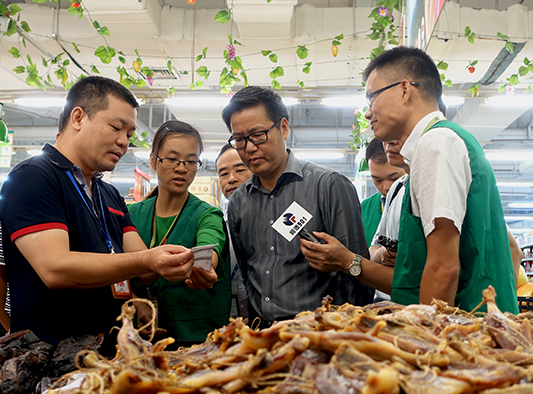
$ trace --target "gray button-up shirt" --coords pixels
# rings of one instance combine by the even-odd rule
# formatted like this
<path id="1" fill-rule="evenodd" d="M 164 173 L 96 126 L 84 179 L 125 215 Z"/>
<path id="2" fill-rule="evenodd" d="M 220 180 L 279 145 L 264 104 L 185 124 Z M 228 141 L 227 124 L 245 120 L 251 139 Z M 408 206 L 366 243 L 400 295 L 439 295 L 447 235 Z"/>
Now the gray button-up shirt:
<path id="1" fill-rule="evenodd" d="M 275 230 L 271 226 L 294 200 L 314 216 L 305 226 L 308 230 L 325 232 L 335 237 L 351 251 L 368 257 L 359 201 L 354 185 L 343 175 L 329 168 L 299 159 L 288 149 L 289 155 L 284 171 L 271 192 L 262 187 L 259 178 L 254 175 L 233 193 L 229 202 L 228 216 L 231 235 L 236 256 L 242 269 L 248 293 L 250 317 L 258 316 L 266 323 L 291 318 L 304 310 L 314 310 L 321 305 L 322 298 L 330 294 L 334 299 L 333 303 L 339 305 L 347 302 L 357 305 L 363 305 L 372 302 L 374 290 L 343 272 L 321 272 L 311 268 L 301 252 L 299 236 L 289 242 Z"/>

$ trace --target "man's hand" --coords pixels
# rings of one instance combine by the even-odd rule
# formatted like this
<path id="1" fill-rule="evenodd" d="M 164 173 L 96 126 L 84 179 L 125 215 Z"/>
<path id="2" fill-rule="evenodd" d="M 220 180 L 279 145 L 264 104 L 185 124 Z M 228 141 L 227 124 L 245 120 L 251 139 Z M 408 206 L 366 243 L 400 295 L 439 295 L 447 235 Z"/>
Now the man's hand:
<path id="1" fill-rule="evenodd" d="M 193 262 L 194 264 L 193 254 L 191 250 L 179 245 L 164 245 L 142 252 L 145 254 L 144 259 L 145 264 L 149 267 L 150 271 L 155 272 L 169 281 L 174 282 L 186 279 L 190 277 L 193 269 Z"/>
<path id="2" fill-rule="evenodd" d="M 198 267 L 193 267 L 192 273 L 189 279 L 188 278 L 185 282 L 189 288 L 199 290 L 203 290 L 212 288 L 214 284 L 218 281 L 218 277 L 212 265 L 210 271 L 206 271 L 205 269 Z"/>
<path id="3" fill-rule="evenodd" d="M 325 233 L 319 232 L 312 232 L 316 237 L 326 242 L 326 244 L 317 244 L 300 238 L 301 250 L 305 257 L 309 262 L 311 267 L 322 272 L 330 272 L 341 271 L 346 272 L 348 267 L 347 264 L 353 260 L 353 253 L 351 252 L 334 237 Z"/>

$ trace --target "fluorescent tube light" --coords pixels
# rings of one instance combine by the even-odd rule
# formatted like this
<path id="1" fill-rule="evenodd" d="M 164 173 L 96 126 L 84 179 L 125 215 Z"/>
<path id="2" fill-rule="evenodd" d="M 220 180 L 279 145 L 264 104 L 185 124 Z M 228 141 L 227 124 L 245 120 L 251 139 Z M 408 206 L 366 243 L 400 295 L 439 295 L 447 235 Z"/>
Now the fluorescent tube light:
<path id="1" fill-rule="evenodd" d="M 489 97 L 487 98 L 486 105 L 492 106 L 503 107 L 533 107 L 533 96 L 530 94 L 517 94 L 511 95 L 501 94 L 501 95 Z"/>
<path id="2" fill-rule="evenodd" d="M 299 150 L 295 149 L 293 152 L 297 158 L 307 160 L 335 159 L 339 159 L 344 157 L 345 155 L 343 151 L 335 150 L 329 150 L 325 149 L 323 150 Z"/>
<path id="3" fill-rule="evenodd" d="M 204 151 L 200 156 L 200 160 L 205 161 L 205 160 L 209 160 L 214 161 L 217 157 L 219 152 L 217 151 Z"/>
<path id="4" fill-rule="evenodd" d="M 498 187 L 533 187 L 533 182 L 516 182 L 508 181 L 510 182 L 504 181 L 498 181 L 497 184 Z"/>
<path id="5" fill-rule="evenodd" d="M 290 106 L 298 104 L 300 100 L 298 98 L 292 97 L 283 97 L 282 99 L 283 103 L 287 106 Z"/>
<path id="6" fill-rule="evenodd" d="M 164 100 L 166 104 L 170 106 L 191 107 L 196 107 L 200 108 L 205 107 L 223 107 L 228 104 L 230 99 L 226 96 L 222 95 L 213 96 L 199 95 L 181 95 L 177 94 L 172 98 L 168 98 Z"/>
<path id="7" fill-rule="evenodd" d="M 505 221 L 533 221 L 533 215 L 529 216 L 504 216 Z"/>
<path id="8" fill-rule="evenodd" d="M 343 96 L 337 96 L 325 97 L 321 99 L 321 104 L 326 106 L 341 107 L 362 108 L 366 106 L 366 99 L 364 95 L 345 95 Z"/>
<path id="9" fill-rule="evenodd" d="M 34 156 L 39 155 L 43 152 L 42 151 L 41 149 L 28 149 L 26 152 L 31 156 Z"/>
<path id="10" fill-rule="evenodd" d="M 150 152 L 146 150 L 139 150 L 134 152 L 134 156 L 140 159 L 144 160 L 148 160 L 150 157 Z"/>
<path id="11" fill-rule="evenodd" d="M 57 97 L 28 97 L 24 98 L 18 98 L 13 101 L 18 105 L 30 107 L 62 107 L 65 105 L 66 99 Z"/>
<path id="12" fill-rule="evenodd" d="M 533 202 L 514 202 L 508 204 L 508 207 L 518 209 L 533 209 Z"/>
<path id="13" fill-rule="evenodd" d="M 524 150 L 518 149 L 512 150 L 506 149 L 508 150 L 500 149 L 488 149 L 484 151 L 488 160 L 493 161 L 526 161 L 533 160 L 533 150 Z"/>
<path id="14" fill-rule="evenodd" d="M 442 95 L 442 99 L 444 103 L 447 107 L 450 106 L 462 105 L 464 103 L 465 99 L 464 97 L 456 96 L 452 96 Z"/>
<path id="15" fill-rule="evenodd" d="M 111 177 L 110 181 L 113 183 L 128 183 L 132 184 L 134 183 L 134 179 L 132 176 L 131 178 L 125 177 Z"/>

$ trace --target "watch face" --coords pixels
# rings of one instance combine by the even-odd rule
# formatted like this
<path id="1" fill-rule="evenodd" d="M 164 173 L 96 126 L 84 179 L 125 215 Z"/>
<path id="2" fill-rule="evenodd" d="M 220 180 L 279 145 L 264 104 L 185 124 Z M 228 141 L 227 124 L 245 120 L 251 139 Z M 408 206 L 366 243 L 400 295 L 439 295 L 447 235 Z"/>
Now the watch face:
<path id="1" fill-rule="evenodd" d="M 349 267 L 349 271 L 350 275 L 355 276 L 355 277 L 360 275 L 361 273 L 361 265 L 359 264 L 354 264 Z"/>

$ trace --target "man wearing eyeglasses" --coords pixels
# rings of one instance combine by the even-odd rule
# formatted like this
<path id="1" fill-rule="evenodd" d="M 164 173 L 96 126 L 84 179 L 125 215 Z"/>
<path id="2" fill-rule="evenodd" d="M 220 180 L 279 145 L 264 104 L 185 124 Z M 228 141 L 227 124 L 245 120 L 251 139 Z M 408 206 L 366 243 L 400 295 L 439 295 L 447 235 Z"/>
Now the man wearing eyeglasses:
<path id="1" fill-rule="evenodd" d="M 508 237 L 494 172 L 481 147 L 472 135 L 455 123 L 446 120 L 437 107 L 442 94 L 442 85 L 439 73 L 432 59 L 419 49 L 404 47 L 397 47 L 382 54 L 371 62 L 364 71 L 369 109 L 365 114 L 376 137 L 384 142 L 399 141 L 403 145 L 400 152 L 410 169 L 410 176 L 406 184 L 401 216 L 398 251 L 391 283 L 391 300 L 404 304 L 431 303 L 434 298 L 468 311 L 475 309 L 482 300 L 482 290 L 492 285 L 497 292 L 496 302 L 501 310 L 518 313 L 514 275 Z M 376 271 L 371 264 L 363 262 L 360 277 L 364 282 L 376 279 Z M 346 265 L 351 256 L 345 256 Z"/>
<path id="2" fill-rule="evenodd" d="M 364 305 L 372 301 L 374 290 L 347 274 L 340 265 L 332 264 L 316 267 L 304 258 L 298 238 L 288 241 L 272 228 L 273 224 L 294 201 L 314 216 L 305 226 L 309 230 L 325 231 L 336 236 L 344 245 L 367 257 L 368 253 L 361 219 L 360 206 L 356 191 L 351 182 L 341 174 L 333 170 L 296 158 L 293 152 L 286 148 L 286 139 L 289 133 L 289 114 L 279 95 L 269 89 L 252 86 L 237 92 L 221 115 L 232 135 L 229 142 L 238 152 L 243 162 L 253 173 L 252 177 L 233 193 L 229 203 L 228 214 L 229 226 L 237 258 L 242 269 L 249 296 L 249 321 L 253 322 L 256 317 L 260 318 L 262 327 L 271 325 L 274 321 L 292 318 L 301 311 L 313 310 L 320 306 L 324 296 L 331 295 L 337 305 L 347 302 L 358 305 Z"/>

